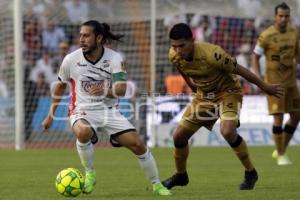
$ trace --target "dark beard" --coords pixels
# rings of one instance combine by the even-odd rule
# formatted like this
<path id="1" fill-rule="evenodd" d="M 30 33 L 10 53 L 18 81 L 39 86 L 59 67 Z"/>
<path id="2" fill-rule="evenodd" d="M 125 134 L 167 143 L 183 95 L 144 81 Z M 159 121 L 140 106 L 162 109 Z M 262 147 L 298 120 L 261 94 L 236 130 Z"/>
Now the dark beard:
<path id="1" fill-rule="evenodd" d="M 86 56 L 90 54 L 97 49 L 97 44 L 96 44 L 92 46 L 86 51 L 82 53 L 85 55 Z"/>

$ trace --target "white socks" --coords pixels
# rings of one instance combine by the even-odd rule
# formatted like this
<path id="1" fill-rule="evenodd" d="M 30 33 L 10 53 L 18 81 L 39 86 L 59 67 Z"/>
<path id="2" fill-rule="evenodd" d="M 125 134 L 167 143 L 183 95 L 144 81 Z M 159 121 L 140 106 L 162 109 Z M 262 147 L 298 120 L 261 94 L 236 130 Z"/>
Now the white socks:
<path id="1" fill-rule="evenodd" d="M 136 156 L 139 158 L 139 163 L 147 178 L 152 184 L 159 183 L 160 183 L 160 179 L 159 178 L 157 166 L 154 158 L 149 150 L 148 148 L 147 150 L 144 154 Z"/>
<path id="2" fill-rule="evenodd" d="M 139 163 L 146 177 L 152 184 L 159 183 L 160 183 L 156 162 L 148 148 L 147 150 L 144 154 L 140 155 L 137 156 L 139 160 Z M 76 144 L 77 150 L 82 164 L 84 167 L 86 171 L 93 171 L 94 169 L 94 164 L 93 159 L 94 151 L 92 143 L 90 141 L 86 143 L 80 143 L 77 139 Z"/>
<path id="3" fill-rule="evenodd" d="M 93 146 L 91 142 L 92 141 L 90 141 L 86 143 L 80 143 L 77 139 L 76 141 L 76 145 L 77 149 L 81 162 L 85 169 L 85 171 L 93 171 L 94 169 L 94 164 L 93 159 L 94 151 Z"/>

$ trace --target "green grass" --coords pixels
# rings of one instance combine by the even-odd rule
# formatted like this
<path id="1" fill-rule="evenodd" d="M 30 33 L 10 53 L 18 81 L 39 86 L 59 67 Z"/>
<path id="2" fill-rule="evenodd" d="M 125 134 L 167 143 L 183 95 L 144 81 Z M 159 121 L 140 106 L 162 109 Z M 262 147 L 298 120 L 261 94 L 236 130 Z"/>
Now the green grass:
<path id="1" fill-rule="evenodd" d="M 230 148 L 226 147 L 192 148 L 188 163 L 190 183 L 187 187 L 175 188 L 172 191 L 173 195 L 169 197 L 160 197 L 152 195 L 151 185 L 146 181 L 135 156 L 125 149 L 98 148 L 95 152 L 95 163 L 97 171 L 97 184 L 95 190 L 92 194 L 87 196 L 82 194 L 75 198 L 92 200 L 109 199 L 113 200 L 122 199 L 134 200 L 161 199 L 183 200 L 188 199 L 202 199 L 209 200 L 213 199 L 224 200 L 246 199 L 269 200 L 291 200 L 300 198 L 300 191 L 299 187 L 300 183 L 300 147 L 293 146 L 289 148 L 289 155 L 294 165 L 283 167 L 279 167 L 271 157 L 273 147 L 251 147 L 250 150 L 254 162 L 259 173 L 259 181 L 254 191 L 239 191 L 238 186 L 242 179 L 243 173 L 243 169 L 238 161 L 233 154 Z M 63 168 L 72 167 L 82 169 L 75 149 L 71 150 L 27 150 L 18 152 L 10 150 L 0 150 L 0 200 L 58 200 L 67 198 L 57 193 L 54 186 L 54 180 L 58 172 Z M 172 149 L 166 148 L 164 149 L 153 149 L 152 151 L 157 160 L 160 174 L 163 179 L 174 173 L 174 168 L 172 154 Z"/>

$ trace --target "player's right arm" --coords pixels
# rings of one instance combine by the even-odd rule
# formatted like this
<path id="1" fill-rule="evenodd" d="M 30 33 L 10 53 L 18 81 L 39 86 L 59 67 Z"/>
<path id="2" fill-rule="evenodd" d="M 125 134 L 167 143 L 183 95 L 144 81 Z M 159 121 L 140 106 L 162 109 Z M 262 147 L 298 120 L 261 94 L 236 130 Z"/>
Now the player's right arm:
<path id="1" fill-rule="evenodd" d="M 70 57 L 66 56 L 63 61 L 60 67 L 59 74 L 58 72 L 58 77 L 59 81 L 56 82 L 54 87 L 54 91 L 52 92 L 51 105 L 49 109 L 49 111 L 47 115 L 43 121 L 42 124 L 43 131 L 47 131 L 50 127 L 53 121 L 53 118 L 58 105 L 64 94 L 67 84 L 70 80 L 70 67 L 72 64 L 69 60 L 69 58 Z"/>
<path id="2" fill-rule="evenodd" d="M 42 125 L 43 131 L 45 131 L 49 129 L 53 121 L 53 118 L 58 105 L 65 91 L 67 84 L 63 82 L 59 81 L 55 84 L 54 90 L 52 96 L 51 105 L 48 113 L 45 119 L 43 120 Z"/>
<path id="3" fill-rule="evenodd" d="M 252 67 L 254 72 L 257 77 L 262 77 L 261 73 L 261 67 L 259 61 L 261 56 L 265 54 L 265 50 L 267 45 L 266 44 L 265 39 L 266 41 L 264 34 L 262 33 L 259 37 L 256 44 L 254 49 L 253 52 L 252 57 L 251 55 Z"/>
<path id="4" fill-rule="evenodd" d="M 262 55 L 259 55 L 255 53 L 253 53 L 251 57 L 252 63 L 253 71 L 257 77 L 261 77 L 260 68 L 261 68 L 260 65 L 259 61 L 261 56 Z"/>

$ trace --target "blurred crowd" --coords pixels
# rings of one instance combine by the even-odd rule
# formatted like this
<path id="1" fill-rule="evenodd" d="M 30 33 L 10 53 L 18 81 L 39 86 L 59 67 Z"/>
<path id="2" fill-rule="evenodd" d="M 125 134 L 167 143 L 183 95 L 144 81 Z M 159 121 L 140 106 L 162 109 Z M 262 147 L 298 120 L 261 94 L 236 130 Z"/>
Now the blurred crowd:
<path id="1" fill-rule="evenodd" d="M 86 20 L 91 19 L 97 12 L 108 19 L 113 16 L 113 7 L 116 0 L 24 0 L 23 36 L 24 40 L 24 61 L 25 71 L 24 75 L 25 87 L 25 91 L 36 88 L 35 93 L 28 96 L 50 96 L 51 83 L 57 80 L 57 71 L 65 55 L 79 47 L 78 42 L 78 33 L 80 24 Z M 272 16 L 263 17 L 262 0 L 237 0 L 238 12 L 243 12 L 245 17 L 226 17 L 221 14 L 218 16 L 213 16 L 202 14 L 191 14 L 186 8 L 186 4 L 183 2 L 177 5 L 179 10 L 178 14 L 171 14 L 162 19 L 158 19 L 157 23 L 158 37 L 157 47 L 159 59 L 164 61 L 157 62 L 157 91 L 161 94 L 173 94 L 178 91 L 189 95 L 191 92 L 182 79 L 173 69 L 168 70 L 162 69 L 167 67 L 171 68 L 167 58 L 167 51 L 169 47 L 168 38 L 168 31 L 171 26 L 176 23 L 183 22 L 190 24 L 196 41 L 205 41 L 217 44 L 237 58 L 238 63 L 251 69 L 250 56 L 258 35 L 263 29 L 272 23 Z M 132 67 L 133 69 L 128 69 L 129 74 L 140 68 L 140 64 L 136 62 L 136 67 L 132 61 L 137 57 L 131 56 L 132 53 L 139 54 L 133 51 L 132 46 L 136 46 L 137 40 L 129 37 L 133 37 L 142 36 L 141 32 L 133 34 L 130 30 L 138 26 L 136 24 L 132 25 L 127 22 L 120 22 L 111 24 L 120 27 L 120 31 L 127 30 L 126 34 L 131 34 L 123 44 L 125 47 L 121 48 L 122 52 L 127 57 L 128 68 Z M 1 69 L 0 86 L 0 96 L 11 96 L 10 91 L 13 91 L 13 83 L 7 85 L 7 81 L 13 79 L 13 73 L 6 73 L 6 70 L 12 70 L 10 69 Z M 13 66 L 13 45 L 5 45 L 4 58 L 0 60 L 2 66 Z M 244 80 L 240 79 L 245 94 L 258 94 L 259 92 L 255 87 Z M 137 79 L 137 77 L 142 77 L 142 75 L 132 76 L 138 87 L 145 84 L 140 82 L 147 80 L 146 78 Z M 294 16 L 292 23 L 300 28 L 300 20 L 298 16 Z M 148 30 L 149 21 L 145 21 L 144 28 Z M 174 82 L 177 82 L 179 87 L 174 87 Z M 140 39 L 144 45 L 150 45 Z M 264 63 L 264 57 L 260 61 Z M 161 50 L 165 51 L 160 54 Z M 6 77 L 2 77 L 5 73 Z"/>
<path id="2" fill-rule="evenodd" d="M 201 42 L 210 42 L 219 45 L 232 55 L 236 57 L 238 63 L 246 67 L 251 71 L 253 71 L 251 64 L 251 55 L 258 36 L 264 29 L 272 24 L 272 15 L 267 18 L 261 18 L 263 9 L 261 0 L 238 0 L 237 3 L 238 7 L 245 17 L 236 17 L 214 16 L 195 14 L 187 14 L 185 10 L 184 4 L 180 5 L 181 13 L 174 15 L 170 15 L 164 18 L 164 25 L 167 31 L 175 24 L 183 22 L 189 24 L 192 29 L 194 40 Z M 239 77 L 245 95 L 260 94 L 261 91 L 255 86 L 244 80 L 243 78 Z M 167 76 L 165 82 L 165 86 L 167 94 L 171 94 L 174 92 L 168 83 L 167 85 L 167 79 L 178 76 L 178 74 L 174 73 Z M 300 30 L 300 23 L 299 16 L 291 16 L 293 20 L 290 22 Z M 261 59 L 261 74 L 264 74 L 265 68 L 265 59 L 263 55 Z M 300 64 L 297 67 L 297 78 L 300 82 Z M 187 94 L 190 92 L 185 90 L 186 86 L 184 86 L 180 93 Z"/>

